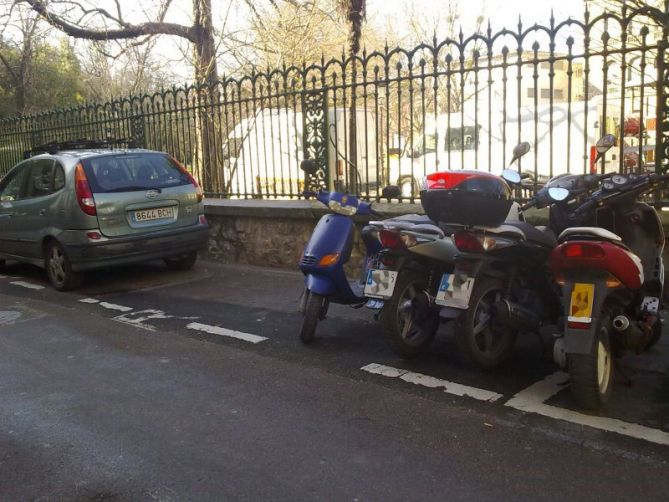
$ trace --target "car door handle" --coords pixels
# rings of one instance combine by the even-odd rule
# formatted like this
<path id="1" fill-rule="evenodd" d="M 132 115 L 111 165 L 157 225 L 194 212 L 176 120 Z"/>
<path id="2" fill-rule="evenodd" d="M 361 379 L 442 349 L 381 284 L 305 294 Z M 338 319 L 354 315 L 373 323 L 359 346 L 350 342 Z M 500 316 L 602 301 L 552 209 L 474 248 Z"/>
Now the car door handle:
<path id="1" fill-rule="evenodd" d="M 41 216 L 45 216 L 47 212 L 47 210 L 45 209 L 40 209 L 39 214 Z"/>

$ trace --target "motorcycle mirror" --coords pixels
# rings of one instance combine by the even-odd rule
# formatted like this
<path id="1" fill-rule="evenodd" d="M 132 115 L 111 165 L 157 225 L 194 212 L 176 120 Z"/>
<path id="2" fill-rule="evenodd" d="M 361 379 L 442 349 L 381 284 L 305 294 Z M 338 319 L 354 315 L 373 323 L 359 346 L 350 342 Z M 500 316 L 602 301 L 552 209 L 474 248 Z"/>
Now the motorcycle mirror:
<path id="1" fill-rule="evenodd" d="M 548 194 L 551 199 L 556 202 L 562 201 L 568 198 L 570 193 L 567 189 L 560 187 L 549 187 Z"/>
<path id="2" fill-rule="evenodd" d="M 600 160 L 609 149 L 616 145 L 617 140 L 614 134 L 607 134 L 602 137 L 597 141 L 595 146 L 597 153 L 594 163 Z"/>
<path id="3" fill-rule="evenodd" d="M 511 184 L 518 184 L 520 183 L 522 178 L 520 174 L 516 171 L 509 169 L 505 169 L 502 173 L 502 178 L 506 181 Z"/>
<path id="4" fill-rule="evenodd" d="M 396 198 L 400 197 L 401 193 L 401 190 L 399 186 L 395 185 L 388 185 L 382 189 L 382 197 L 390 199 L 391 198 Z"/>
<path id="5" fill-rule="evenodd" d="M 515 161 L 519 159 L 527 153 L 529 152 L 530 148 L 530 144 L 527 142 L 521 142 L 514 147 L 513 152 L 513 157 L 510 163 L 511 166 Z"/>
<path id="6" fill-rule="evenodd" d="M 301 161 L 300 165 L 300 169 L 304 171 L 306 174 L 311 175 L 315 175 L 318 169 L 318 165 L 316 163 L 313 159 L 305 159 Z"/>

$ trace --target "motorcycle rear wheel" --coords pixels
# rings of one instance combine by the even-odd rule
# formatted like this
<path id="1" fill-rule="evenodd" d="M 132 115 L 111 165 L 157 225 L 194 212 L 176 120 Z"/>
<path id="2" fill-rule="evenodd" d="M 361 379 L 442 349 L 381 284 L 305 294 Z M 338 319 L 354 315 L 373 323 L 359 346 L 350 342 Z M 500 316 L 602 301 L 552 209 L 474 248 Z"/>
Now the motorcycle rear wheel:
<path id="1" fill-rule="evenodd" d="M 406 306 L 404 302 L 422 301 L 419 295 L 425 295 L 424 291 L 427 285 L 425 274 L 409 270 L 400 272 L 392 297 L 386 303 L 380 313 L 380 319 L 385 339 L 389 347 L 397 354 L 406 358 L 415 357 L 423 353 L 429 346 L 433 340 L 439 325 L 438 313 L 428 310 L 426 317 L 422 319 L 416 318 L 416 310 L 412 307 L 405 311 L 401 311 L 401 307 Z M 426 296 L 423 301 L 429 301 Z"/>
<path id="2" fill-rule="evenodd" d="M 589 354 L 567 354 L 567 361 L 571 384 L 571 392 L 577 402 L 581 407 L 591 410 L 600 409 L 609 399 L 612 393 L 614 376 L 614 364 L 610 341 L 611 325 L 609 316 L 603 316 L 598 322 Z"/>
<path id="3" fill-rule="evenodd" d="M 504 296 L 505 287 L 502 281 L 488 277 L 477 278 L 472 292 L 468 309 L 461 314 L 456 321 L 454 329 L 456 341 L 461 350 L 473 361 L 484 368 L 492 368 L 498 366 L 508 359 L 514 348 L 517 334 L 517 330 L 504 326 L 494 325 L 494 319 L 492 315 L 492 305 Z"/>
<path id="4" fill-rule="evenodd" d="M 302 327 L 300 334 L 300 339 L 303 344 L 310 344 L 314 340 L 316 330 L 318 323 L 322 316 L 322 311 L 324 303 L 324 296 L 306 290 L 304 294 L 308 295 L 305 305 L 304 312 L 304 317 Z"/>

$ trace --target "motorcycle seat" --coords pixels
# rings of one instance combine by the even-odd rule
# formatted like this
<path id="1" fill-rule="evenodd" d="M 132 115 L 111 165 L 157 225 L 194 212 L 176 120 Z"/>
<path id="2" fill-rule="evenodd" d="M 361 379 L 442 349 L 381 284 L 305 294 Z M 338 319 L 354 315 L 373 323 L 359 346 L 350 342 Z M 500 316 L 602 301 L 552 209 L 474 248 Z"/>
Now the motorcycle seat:
<path id="1" fill-rule="evenodd" d="M 573 227 L 565 229 L 560 235 L 558 240 L 562 241 L 577 238 L 582 238 L 591 240 L 593 239 L 604 240 L 616 243 L 622 243 L 621 237 L 610 231 L 600 227 Z"/>
<path id="2" fill-rule="evenodd" d="M 444 231 L 439 227 L 433 224 L 428 224 L 417 224 L 406 230 L 417 233 L 424 234 L 438 238 L 444 238 L 445 236 Z"/>
<path id="3" fill-rule="evenodd" d="M 503 224 L 519 229 L 523 233 L 527 241 L 528 241 L 552 248 L 557 246 L 557 240 L 553 232 L 549 228 L 541 226 L 540 227 L 536 227 L 526 222 L 522 221 L 514 222 L 508 221 Z"/>

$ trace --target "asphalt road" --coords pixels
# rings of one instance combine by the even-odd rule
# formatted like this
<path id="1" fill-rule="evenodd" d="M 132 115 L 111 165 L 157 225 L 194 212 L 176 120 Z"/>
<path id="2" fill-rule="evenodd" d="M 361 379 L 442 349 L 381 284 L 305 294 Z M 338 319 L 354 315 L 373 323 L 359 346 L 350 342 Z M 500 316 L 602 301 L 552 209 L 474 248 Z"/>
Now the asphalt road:
<path id="1" fill-rule="evenodd" d="M 199 262 L 192 272 L 170 272 L 158 264 L 92 273 L 83 289 L 70 293 L 55 293 L 37 268 L 12 266 L 0 278 L 0 495 L 1 500 L 472 500 L 563 499 L 586 500 L 667 500 L 669 486 L 669 402 L 669 346 L 665 338 L 650 354 L 625 358 L 624 367 L 632 382 L 617 381 L 613 402 L 599 418 L 577 413 L 566 389 L 523 412 L 511 405 L 538 383 L 550 381 L 556 370 L 535 339 L 523 339 L 509 364 L 494 372 L 480 372 L 457 353 L 447 325 L 443 327 L 430 353 L 418 361 L 404 362 L 388 350 L 370 313 L 335 306 L 319 328 L 317 343 L 305 348 L 297 339 L 301 319 L 296 310 L 302 280 L 298 273 Z"/>

